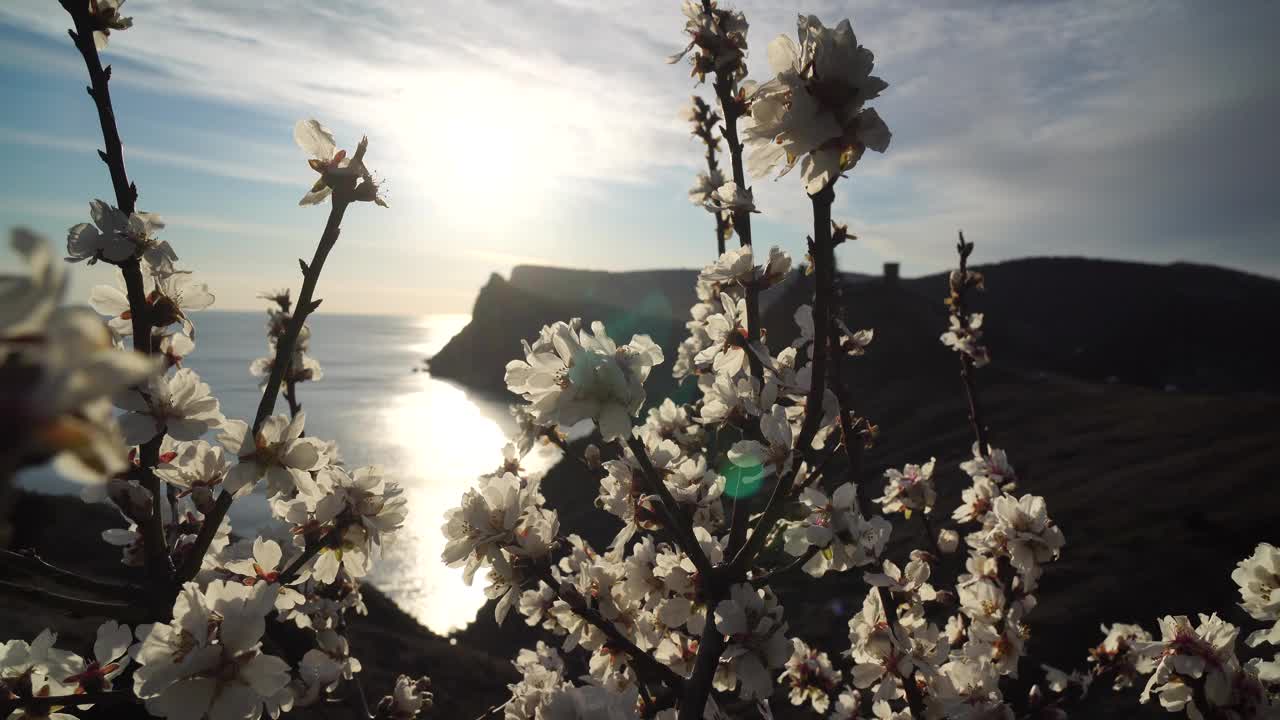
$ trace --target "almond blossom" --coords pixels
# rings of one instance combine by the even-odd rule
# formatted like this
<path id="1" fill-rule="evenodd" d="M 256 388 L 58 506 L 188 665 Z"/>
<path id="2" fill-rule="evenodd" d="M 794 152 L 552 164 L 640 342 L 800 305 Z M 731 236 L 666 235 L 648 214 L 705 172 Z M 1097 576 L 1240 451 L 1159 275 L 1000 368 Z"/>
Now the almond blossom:
<path id="1" fill-rule="evenodd" d="M 704 208 L 713 212 L 717 211 L 710 204 L 712 196 L 717 190 L 725 184 L 725 178 L 718 169 L 711 173 L 701 172 L 696 175 L 694 184 L 688 192 L 689 201 L 696 206 Z"/>
<path id="2" fill-rule="evenodd" d="M 867 148 L 883 153 L 889 145 L 890 133 L 876 111 L 863 106 L 876 97 L 888 84 L 872 74 L 874 55 L 858 43 L 848 20 L 843 20 L 835 29 L 826 28 L 815 16 L 800 16 L 798 20 L 798 44 L 784 34 L 770 43 L 768 50 L 770 66 L 776 77 L 758 86 L 750 97 L 753 124 L 743 134 L 752 151 L 748 166 L 757 178 L 781 164 L 785 175 L 799 160 L 806 193 L 815 194 L 857 163 Z"/>
<path id="3" fill-rule="evenodd" d="M 912 511 L 929 513 L 937 499 L 937 493 L 932 480 L 936 459 L 932 458 L 924 465 L 906 464 L 901 472 L 892 468 L 885 471 L 885 476 L 888 480 L 883 496 L 876 499 L 883 507 L 885 513 L 903 512 L 909 518 Z"/>
<path id="4" fill-rule="evenodd" d="M 283 551 L 279 543 L 260 537 L 253 539 L 251 558 L 226 562 L 225 569 L 243 577 L 242 584 L 251 587 L 258 583 L 267 583 L 275 586 L 276 594 L 274 608 L 285 615 L 304 602 L 305 598 L 294 586 L 306 581 L 309 573 L 304 569 L 293 579 L 286 583 L 281 580 L 281 574 L 289 564 L 284 561 Z"/>
<path id="5" fill-rule="evenodd" d="M 830 706 L 830 696 L 839 686 L 842 674 L 839 670 L 834 669 L 827 654 L 810 648 L 804 641 L 798 638 L 792 638 L 792 656 L 787 660 L 785 672 L 777 680 L 789 687 L 789 697 L 791 704 L 799 706 L 809 702 L 815 712 L 825 713 Z"/>
<path id="6" fill-rule="evenodd" d="M 988 349 L 982 342 L 982 330 L 984 318 L 983 313 L 971 313 L 966 322 L 962 323 L 960 317 L 954 314 L 950 316 L 950 329 L 940 336 L 942 343 L 972 360 L 975 367 L 982 367 L 990 363 L 990 353 Z"/>
<path id="7" fill-rule="evenodd" d="M 442 560 L 451 567 L 464 566 L 464 581 L 469 584 L 474 574 L 484 563 L 505 562 L 500 550 L 515 544 L 517 527 L 527 512 L 541 501 L 535 485 L 525 485 L 515 474 L 507 473 L 501 476 L 481 476 L 478 487 L 464 493 L 461 506 L 445 512 L 445 524 L 442 528 L 448 542 L 442 554 Z"/>
<path id="8" fill-rule="evenodd" d="M 206 512 L 212 505 L 215 493 L 226 477 L 231 467 L 222 447 L 210 444 L 203 440 L 176 444 L 172 457 L 158 465 L 155 471 L 157 476 L 179 489 L 179 497 L 190 495 L 197 506 Z M 248 485 L 238 490 L 238 497 L 247 494 Z"/>
<path id="9" fill-rule="evenodd" d="M 338 150 L 332 133 L 315 119 L 299 120 L 294 129 L 294 141 L 309 156 L 308 165 L 321 176 L 299 202 L 301 206 L 316 205 L 328 198 L 337 186 L 350 195 L 349 200 L 371 201 L 383 207 L 388 206 L 380 194 L 378 185 L 366 167 L 363 161 L 368 142 L 367 138 L 362 138 L 353 156 L 348 157 L 346 150 Z"/>
<path id="10" fill-rule="evenodd" d="M 821 549 L 802 567 L 809 574 L 817 578 L 830 571 L 838 572 L 872 563 L 882 552 L 889 538 L 892 526 L 880 515 L 866 520 L 855 511 L 856 489 L 852 483 L 845 483 L 837 488 L 830 498 L 816 487 L 805 487 L 801 493 L 801 501 L 809 512 L 808 518 L 787 528 L 784 532 L 784 549 L 787 554 L 797 557 L 803 556 L 811 546 Z"/>
<path id="11" fill-rule="evenodd" d="M 276 588 L 264 582 L 249 586 L 239 583 L 212 581 L 204 592 L 194 582 L 185 584 L 174 607 L 174 618 L 170 623 L 139 627 L 140 644 L 134 659 L 141 666 L 134 676 L 134 692 L 145 701 L 148 713 L 165 718 L 207 718 L 211 720 L 257 720 L 265 713 L 276 717 L 281 707 L 291 705 L 288 663 L 260 650 L 266 616 L 274 607 Z"/>
<path id="12" fill-rule="evenodd" d="M 1066 542 L 1063 533 L 1047 514 L 1046 503 L 1042 497 L 1027 494 L 1019 498 L 1006 494 L 995 499 L 993 506 L 994 524 L 982 541 L 985 546 L 1008 554 L 1011 564 L 1026 576 L 1035 576 L 1039 564 L 1056 558 Z"/>
<path id="13" fill-rule="evenodd" d="M 533 344 L 525 343 L 525 360 L 514 360 L 507 364 L 505 378 L 508 388 L 531 403 L 530 408 L 539 424 L 568 426 L 587 418 L 594 420 L 606 442 L 630 436 L 633 419 L 645 402 L 644 382 L 653 366 L 663 361 L 663 351 L 646 335 L 636 335 L 628 345 L 618 346 L 607 334 L 603 324 L 595 321 L 590 332 L 580 329 L 580 320 L 574 319 L 569 323 L 559 322 L 543 328 L 538 339 Z"/>
<path id="14" fill-rule="evenodd" d="M 1269 543 L 1260 543 L 1250 557 L 1240 561 L 1231 575 L 1232 580 L 1238 585 L 1241 598 L 1241 607 L 1255 620 L 1273 622 L 1280 628 L 1280 550 Z M 1256 645 L 1252 637 L 1249 641 L 1251 645 Z M 1257 634 L 1261 638 L 1262 630 Z"/>
<path id="15" fill-rule="evenodd" d="M 115 406 L 127 412 L 119 418 L 127 443 L 135 445 L 144 444 L 161 433 L 165 433 L 177 440 L 193 441 L 226 422 L 217 401 L 209 388 L 191 368 L 182 368 L 170 375 L 155 376 L 142 387 L 116 395 Z"/>
<path id="16" fill-rule="evenodd" d="M 54 455 L 60 469 L 72 475 L 100 480 L 125 469 L 126 446 L 111 411 L 109 397 L 155 374 L 159 368 L 154 361 L 137 353 L 117 351 L 104 324 L 89 309 L 63 306 L 67 281 L 63 266 L 54 261 L 47 241 L 22 229 L 14 232 L 11 243 L 28 268 L 20 275 L 0 275 L 0 352 L 7 358 L 0 370 L 0 387 L 4 388 L 6 411 L 0 421 L 6 441 L 0 448 L 0 456 L 16 461 L 28 455 Z"/>
<path id="17" fill-rule="evenodd" d="M 775 474 L 787 467 L 790 462 L 794 431 L 788 419 L 785 408 L 776 404 L 769 413 L 760 417 L 760 431 L 766 443 L 753 440 L 740 440 L 732 446 L 728 453 L 729 460 L 735 465 L 742 468 L 763 468 L 765 477 Z"/>
<path id="18" fill-rule="evenodd" d="M 769 589 L 756 589 L 747 582 L 731 586 L 729 598 L 720 602 L 714 610 L 716 628 L 726 637 L 726 648 L 723 656 L 728 662 L 726 679 L 716 684 L 726 690 L 738 688 L 739 695 L 745 699 L 767 698 L 772 690 L 771 670 L 784 666 L 791 653 L 791 644 L 785 636 L 787 628 L 782 609 Z"/>
<path id="19" fill-rule="evenodd" d="M 683 0 L 682 10 L 686 20 L 684 31 L 691 39 L 685 48 L 667 58 L 667 63 L 676 63 L 692 51 L 692 75 L 702 80 L 709 73 L 735 81 L 746 75 L 745 59 L 748 25 L 744 15 L 741 11 L 718 8 L 714 2 L 706 5 L 700 0 Z"/>
<path id="20" fill-rule="evenodd" d="M 1156 660 L 1156 666 L 1140 697 L 1142 704 L 1149 702 L 1153 693 L 1159 696 L 1160 703 L 1167 711 L 1176 712 L 1186 708 L 1190 717 L 1198 717 L 1200 709 L 1193 703 L 1194 687 L 1203 681 L 1206 702 L 1212 705 L 1227 705 L 1230 699 L 1232 674 L 1240 667 L 1233 651 L 1238 629 L 1215 615 L 1200 614 L 1198 626 L 1185 616 L 1166 616 L 1159 621 L 1162 636 L 1160 640 L 1140 644 L 1136 649 L 1142 655 Z"/>
<path id="21" fill-rule="evenodd" d="M 212 305 L 215 299 L 204 283 L 196 283 L 190 273 L 174 272 L 155 278 L 155 287 L 146 297 L 147 319 L 154 328 L 160 329 L 179 323 L 187 337 L 194 336 L 194 326 L 186 313 L 205 309 Z M 91 292 L 89 305 L 96 311 L 110 318 L 110 326 L 118 335 L 125 336 L 132 334 L 132 312 L 128 298 L 121 288 L 109 285 L 98 285 Z"/>
<path id="22" fill-rule="evenodd" d="M 135 212 L 127 216 L 121 211 L 101 200 L 93 200 L 90 205 L 90 213 L 93 223 L 80 223 L 68 229 L 67 246 L 67 260 L 71 262 L 86 260 L 91 264 L 101 259 L 114 263 L 120 263 L 132 257 L 140 257 L 154 267 L 178 259 L 167 241 L 161 241 L 154 234 L 166 226 L 158 215 L 145 212 Z"/>
<path id="23" fill-rule="evenodd" d="M 0 644 L 0 697 L 30 698 L 48 695 L 67 695 L 74 690 L 75 684 L 69 686 L 63 681 L 83 666 L 83 660 L 74 654 L 54 647 L 58 635 L 45 628 L 31 642 L 15 639 Z"/>
<path id="24" fill-rule="evenodd" d="M 723 285 L 730 283 L 744 284 L 750 282 L 754 277 L 756 272 L 754 263 L 752 246 L 744 245 L 736 248 L 730 248 L 717 258 L 715 262 L 705 267 L 699 274 L 699 280 L 703 282 Z"/>
<path id="25" fill-rule="evenodd" d="M 124 626 L 113 620 L 108 620 L 98 628 L 93 648 L 93 658 L 86 661 L 74 655 L 72 660 L 73 672 L 61 682 L 76 689 L 74 692 L 98 692 L 112 690 L 112 681 L 122 673 L 130 661 L 128 654 L 134 635 L 128 626 Z M 79 710 L 89 709 L 89 705 L 78 705 Z"/>
<path id="26" fill-rule="evenodd" d="M 731 378 L 741 373 L 747 364 L 746 336 L 747 308 L 745 299 L 737 299 L 727 293 L 721 293 L 720 298 L 722 312 L 710 315 L 706 320 L 705 328 L 711 344 L 697 355 L 694 363 L 700 366 L 709 366 L 718 374 Z"/>
<path id="27" fill-rule="evenodd" d="M 225 481 L 225 491 L 238 494 L 245 487 L 251 487 L 261 480 L 266 480 L 268 498 L 302 491 L 317 492 L 311 473 L 329 464 L 324 443 L 316 438 L 302 436 L 305 426 L 305 412 L 300 412 L 291 420 L 283 415 L 273 415 L 264 421 L 258 433 L 253 434 L 247 423 L 237 420 L 227 420 L 216 439 L 240 461 L 229 472 Z"/>
<path id="28" fill-rule="evenodd" d="M 709 194 L 705 204 L 706 208 L 714 212 L 747 213 L 758 213 L 750 188 L 740 188 L 734 181 L 727 181 Z"/>
<path id="29" fill-rule="evenodd" d="M 132 27 L 132 18 L 122 16 L 120 12 L 125 0 L 89 0 L 89 18 L 94 27 L 93 36 L 95 46 L 98 51 L 105 50 L 108 45 L 108 38 L 112 30 L 124 30 Z"/>

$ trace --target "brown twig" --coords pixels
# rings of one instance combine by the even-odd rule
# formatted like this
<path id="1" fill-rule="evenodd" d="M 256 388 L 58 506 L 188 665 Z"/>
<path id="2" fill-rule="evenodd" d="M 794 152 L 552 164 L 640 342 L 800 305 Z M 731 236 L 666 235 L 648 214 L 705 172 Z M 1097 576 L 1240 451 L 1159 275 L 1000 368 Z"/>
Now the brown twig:
<path id="1" fill-rule="evenodd" d="M 109 691 L 89 692 L 77 694 L 7 699 L 0 702 L 0 716 L 7 717 L 12 713 L 20 709 L 47 713 L 52 707 L 70 707 L 124 702 L 131 703 L 138 702 L 129 690 L 111 690 Z M 27 717 L 25 714 L 18 717 Z"/>
<path id="2" fill-rule="evenodd" d="M 144 589 L 133 584 L 93 579 L 51 564 L 39 557 L 33 550 L 18 552 L 0 549 L 0 567 L 12 568 L 20 572 L 47 578 L 54 582 L 88 591 L 121 598 L 128 598 Z"/>
<path id="3" fill-rule="evenodd" d="M 651 493 L 657 495 L 660 501 L 660 511 L 663 515 L 664 524 L 668 525 L 680 549 L 691 558 L 704 583 L 710 582 L 714 574 L 714 570 L 709 559 L 692 531 L 692 527 L 667 487 L 663 479 L 654 467 L 643 443 L 639 438 L 633 435 L 628 439 L 627 443 L 641 468 L 642 475 Z"/>
<path id="4" fill-rule="evenodd" d="M 752 577 L 750 582 L 755 586 L 760 587 L 766 585 L 780 576 L 791 572 L 801 567 L 808 562 L 820 552 L 824 548 L 814 545 L 808 548 L 804 553 L 785 565 L 777 567 L 761 575 Z"/>
<path id="5" fill-rule="evenodd" d="M 109 88 L 111 69 L 103 66 L 94 41 L 94 26 L 89 3 L 72 0 L 60 0 L 60 4 L 72 19 L 74 27 L 68 34 L 84 59 L 90 80 L 87 90 L 96 107 L 104 140 L 104 149 L 98 153 L 110 172 L 118 210 L 127 217 L 136 211 L 137 188 L 129 179 L 126 171 L 121 140 L 115 118 Z M 158 462 L 158 448 L 165 434 L 161 434 L 141 447 L 139 477 L 141 485 L 153 496 L 153 511 L 150 518 L 140 518 L 148 576 L 154 582 L 166 582 L 173 573 L 165 543 L 161 510 L 161 484 L 153 469 Z M 142 275 L 140 258 L 135 256 L 117 263 L 124 279 L 131 318 L 134 350 L 152 355 L 155 349 L 152 342 L 152 315 Z"/>
<path id="6" fill-rule="evenodd" d="M 795 445 L 796 451 L 792 461 L 792 469 L 780 478 L 774 489 L 764 512 L 757 521 L 746 544 L 734 557 L 731 566 L 730 577 L 741 577 L 763 547 L 772 527 L 781 516 L 795 480 L 801 456 L 806 453 L 821 424 L 827 376 L 827 349 L 829 332 L 834 258 L 830 217 L 835 192 L 829 184 L 811 197 L 813 208 L 815 234 L 812 253 L 814 262 L 815 290 L 813 313 L 814 334 L 811 382 L 805 401 L 805 414 Z"/>
<path id="7" fill-rule="evenodd" d="M 339 235 L 341 222 L 351 200 L 346 193 L 335 189 L 327 223 L 310 265 L 303 263 L 304 277 L 303 288 L 296 305 L 296 311 L 290 318 L 285 334 L 278 341 L 270 374 L 257 410 L 251 431 L 255 436 L 260 430 L 263 422 L 272 414 L 285 372 L 306 319 L 319 305 L 320 301 L 312 299 L 323 266 Z M 178 574 L 178 583 L 184 582 L 195 576 L 223 518 L 229 510 L 233 497 L 224 490 L 219 495 L 211 512 L 206 516 L 197 539 Z"/>
<path id="8" fill-rule="evenodd" d="M 133 603 L 123 602 L 106 602 L 65 595 L 38 587 L 4 581 L 0 581 L 0 592 L 25 597 L 46 606 L 60 608 L 75 617 L 106 617 L 129 623 L 144 622 L 150 617 L 145 607 Z"/>
<path id="9" fill-rule="evenodd" d="M 538 578 L 549 585 L 558 597 L 566 603 L 574 613 L 602 631 L 608 639 L 608 644 L 626 653 L 638 671 L 656 679 L 669 687 L 678 690 L 684 686 L 685 680 L 665 665 L 637 646 L 617 629 L 615 625 L 600 614 L 598 610 L 586 606 L 577 592 L 566 592 L 558 580 L 554 577 L 549 568 L 543 567 L 538 574 Z"/>
<path id="10" fill-rule="evenodd" d="M 961 369 L 960 373 L 968 403 L 970 424 L 981 455 L 985 458 L 990 455 L 989 429 L 983 421 L 978 401 L 974 362 L 970 356 L 961 351 L 960 356 Z M 966 299 L 967 292 L 969 288 L 967 262 L 975 245 L 966 241 L 961 230 L 957 246 L 959 261 L 959 283 L 949 281 L 950 291 L 948 303 L 962 330 L 969 331 L 970 327 Z"/>
<path id="11" fill-rule="evenodd" d="M 281 584 L 287 584 L 296 578 L 301 569 L 325 547 L 329 545 L 341 532 L 343 528 L 335 526 L 319 539 L 307 544 L 302 554 L 285 568 L 278 577 L 277 582 Z"/>

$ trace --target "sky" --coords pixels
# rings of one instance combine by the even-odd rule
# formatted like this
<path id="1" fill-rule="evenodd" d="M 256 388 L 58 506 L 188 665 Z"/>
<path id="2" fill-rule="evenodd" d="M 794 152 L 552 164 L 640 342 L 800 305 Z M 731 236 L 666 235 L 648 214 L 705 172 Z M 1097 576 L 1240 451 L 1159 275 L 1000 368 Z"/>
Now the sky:
<path id="1" fill-rule="evenodd" d="M 681 116 L 692 94 L 711 94 L 665 57 L 686 44 L 678 0 L 244 1 L 128 0 L 134 28 L 113 34 L 103 60 L 114 65 L 112 92 L 130 175 L 140 189 L 139 209 L 160 213 L 182 263 L 207 281 L 221 309 L 259 309 L 262 290 L 301 284 L 295 258 L 310 257 L 325 222 L 325 209 L 296 205 L 315 177 L 291 139 L 295 121 L 313 116 L 333 129 L 342 147 L 369 136 L 368 165 L 385 181 L 391 209 L 360 205 L 349 212 L 318 289 L 328 311 L 407 314 L 467 311 L 490 274 L 528 263 L 611 270 L 702 266 L 714 259 L 713 220 L 685 196 L 703 159 Z M 834 215 L 860 238 L 839 249 L 842 270 L 873 272 L 895 260 L 909 277 L 949 267 L 958 228 L 978 244 L 976 260 L 1076 255 L 1156 262 L 1193 261 L 1280 277 L 1280 138 L 1280 49 L 1274 41 L 1280 3 L 978 1 L 751 2 L 737 3 L 750 21 L 748 65 L 752 79 L 768 79 L 766 46 L 778 34 L 794 35 L 797 12 L 813 13 L 831 25 L 848 16 L 889 87 L 874 104 L 894 134 L 886 155 L 868 154 L 838 188 Z M 109 177 L 94 152 L 102 143 L 81 60 L 65 33 L 69 20 L 54 0 L 4 0 L 0 12 L 0 145 L 8 166 L 0 199 L 0 228 L 26 224 L 62 246 L 67 228 L 86 219 L 91 198 L 112 199 Z M 751 180 L 761 214 L 753 221 L 755 240 L 801 256 L 812 221 L 798 175 Z M 74 267 L 72 293 L 84 298 L 93 284 L 115 281 L 111 267 Z M 0 269 L 15 266 L 5 250 Z"/>

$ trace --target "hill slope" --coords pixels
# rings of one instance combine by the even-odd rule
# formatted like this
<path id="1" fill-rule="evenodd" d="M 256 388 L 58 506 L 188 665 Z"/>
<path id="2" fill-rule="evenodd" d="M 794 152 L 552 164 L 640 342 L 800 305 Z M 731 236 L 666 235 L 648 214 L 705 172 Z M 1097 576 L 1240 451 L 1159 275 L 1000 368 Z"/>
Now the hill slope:
<path id="1" fill-rule="evenodd" d="M 987 266 L 989 291 L 983 300 L 996 365 L 979 373 L 980 394 L 995 445 L 1007 449 L 1022 478 L 1022 491 L 1043 495 L 1069 540 L 1061 562 L 1047 569 L 1030 643 L 1035 658 L 1063 667 L 1081 667 L 1102 622 L 1139 622 L 1151 628 L 1162 614 L 1218 610 L 1230 621 L 1246 625 L 1229 572 L 1260 540 L 1274 540 L 1270 472 L 1280 461 L 1280 397 L 1267 392 L 1198 394 L 1160 390 L 1167 384 L 1221 391 L 1276 389 L 1263 364 L 1274 356 L 1260 327 L 1264 312 L 1280 305 L 1280 283 L 1239 273 L 1185 265 L 1161 267 L 1076 259 L 1034 259 Z M 938 456 L 939 510 L 954 508 L 967 478 L 957 469 L 972 444 L 955 356 L 937 341 L 946 324 L 944 275 L 892 283 L 846 282 L 841 301 L 851 328 L 872 327 L 877 332 L 870 353 L 848 363 L 847 372 L 858 408 L 883 428 L 876 447 L 868 452 L 861 479 L 879 494 L 885 469 Z M 799 633 L 839 652 L 846 646 L 845 625 L 866 591 L 859 573 L 781 588 L 789 622 Z M 541 485 L 565 526 L 603 547 L 618 529 L 615 519 L 593 508 L 596 481 L 574 463 L 561 463 Z M 499 630 L 488 607 L 459 637 L 468 645 L 497 654 L 509 653 L 537 633 L 511 621 Z M 779 289 L 763 316 L 772 348 L 779 349 L 795 335 L 792 314 L 808 296 L 807 280 Z M 1163 711 L 1137 705 L 1136 692 L 1118 699 L 1099 687 L 1082 717 L 1115 718 L 1160 717 Z M 560 319 L 548 304 L 507 310 L 530 322 Z M 894 543 L 919 542 L 919 526 L 899 522 Z M 481 389 L 502 392 L 501 374 L 481 378 Z M 661 386 L 667 374 L 661 367 L 650 378 Z M 786 717 L 785 701 L 774 705 L 780 717 Z M 1114 374 L 1120 383 L 1095 382 Z M 1223 327 L 1206 328 L 1219 316 Z"/>

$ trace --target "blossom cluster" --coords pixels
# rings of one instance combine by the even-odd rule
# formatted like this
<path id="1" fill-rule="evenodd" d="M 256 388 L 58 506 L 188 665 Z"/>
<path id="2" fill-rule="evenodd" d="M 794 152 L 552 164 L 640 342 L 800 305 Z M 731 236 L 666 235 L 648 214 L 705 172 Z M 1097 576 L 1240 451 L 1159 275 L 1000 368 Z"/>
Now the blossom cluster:
<path id="1" fill-rule="evenodd" d="M 252 364 L 255 374 L 276 376 L 253 423 L 227 418 L 211 387 L 185 362 L 197 346 L 195 312 L 212 306 L 215 297 L 179 260 L 175 247 L 159 236 L 166 225 L 157 214 L 135 210 L 138 191 L 125 178 L 104 72 L 94 56 L 111 32 L 130 28 L 133 20 L 119 15 L 121 0 L 95 0 L 86 4 L 63 3 L 77 29 L 71 33 L 87 62 L 109 149 L 100 155 L 112 170 L 118 204 L 96 199 L 89 206 L 90 222 L 76 223 L 66 234 L 66 261 L 119 267 L 122 283 L 92 288 L 88 309 L 66 305 L 66 274 L 45 240 L 21 229 L 13 234 L 12 246 L 26 263 L 26 273 L 0 277 L 0 382 L 5 388 L 5 437 L 0 457 L 3 472 L 49 460 L 86 483 L 84 499 L 114 505 L 124 525 L 104 532 L 103 540 L 121 548 L 123 565 L 145 567 L 145 585 L 107 585 L 81 578 L 76 587 L 107 594 L 110 601 L 87 605 L 94 612 L 147 618 L 146 622 L 109 620 L 99 627 L 90 656 L 58 648 L 53 631 L 0 644 L 0 713 L 15 718 L 70 718 L 63 710 L 85 710 L 96 704 L 138 700 L 153 717 L 254 720 L 318 702 L 361 669 L 344 636 L 348 614 L 365 612 L 358 585 L 386 541 L 405 523 L 406 504 L 399 487 L 380 466 L 347 469 L 335 443 L 304 435 L 306 417 L 294 400 L 294 382 L 320 380 L 320 367 L 307 353 L 309 336 L 289 313 L 289 291 L 274 292 L 269 335 L 271 356 Z M 335 148 L 331 134 L 315 120 L 299 121 L 294 136 L 320 177 L 303 204 L 332 198 L 336 210 L 356 201 L 386 205 L 365 162 L 366 140 L 351 157 Z M 432 704 L 426 681 L 403 677 L 379 707 L 385 717 L 407 720 Z M 266 495 L 272 523 L 234 538 L 226 511 L 233 500 L 256 492 Z M 289 415 L 270 414 L 282 380 L 291 406 Z M 35 589 L 33 593 L 83 609 L 85 600 Z M 311 287 L 320 269 L 302 266 Z M 51 580 L 65 580 L 72 573 L 55 568 Z M 275 358 L 275 349 L 291 347 L 289 358 Z M 294 309 L 305 316 L 318 302 Z M 303 630 L 281 635 L 285 623 Z M 80 41 L 92 31 L 92 46 Z"/>

